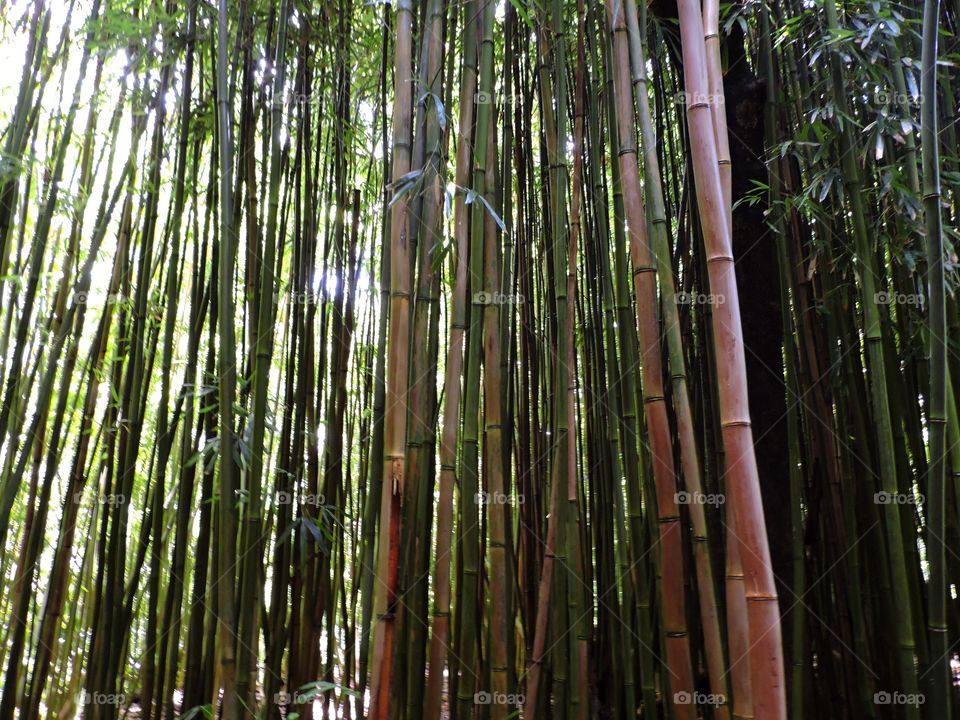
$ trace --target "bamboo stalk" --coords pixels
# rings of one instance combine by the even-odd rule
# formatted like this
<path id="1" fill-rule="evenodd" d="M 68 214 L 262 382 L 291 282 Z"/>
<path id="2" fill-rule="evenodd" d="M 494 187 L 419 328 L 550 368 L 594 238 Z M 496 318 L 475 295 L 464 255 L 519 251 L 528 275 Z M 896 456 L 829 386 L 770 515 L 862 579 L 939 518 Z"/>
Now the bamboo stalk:
<path id="1" fill-rule="evenodd" d="M 921 68 L 921 147 L 923 171 L 923 198 L 925 215 L 930 357 L 930 389 L 927 419 L 930 461 L 928 469 L 927 488 L 928 495 L 926 549 L 931 572 L 927 600 L 930 651 L 929 686 L 931 716 L 946 717 L 950 715 L 952 681 L 949 666 L 949 642 L 946 614 L 947 587 L 945 574 L 946 434 L 947 416 L 946 411 L 947 359 L 942 218 L 940 204 L 940 176 L 938 134 L 937 67 L 939 21 L 939 0 L 925 0 L 923 15 L 923 34 Z"/>
<path id="2" fill-rule="evenodd" d="M 408 200 L 401 196 L 395 197 L 391 212 L 391 289 L 386 386 L 386 407 L 384 419 L 384 475 L 380 516 L 381 529 L 377 563 L 377 582 L 374 613 L 377 619 L 373 644 L 370 719 L 386 720 L 389 712 L 396 613 L 400 531 L 404 478 L 407 390 L 409 354 L 410 249 L 407 234 Z M 396 6 L 395 91 L 393 126 L 393 161 L 392 174 L 395 194 L 400 190 L 396 186 L 410 170 L 412 72 L 411 67 L 413 8 L 411 0 L 400 0 Z"/>
<path id="3" fill-rule="evenodd" d="M 745 577 L 749 633 L 753 709 L 755 717 L 786 718 L 784 674 L 777 593 L 774 584 L 749 417 L 743 340 L 740 325 L 739 301 L 733 267 L 728 204 L 725 200 L 717 167 L 718 156 L 709 103 L 699 101 L 709 93 L 703 22 L 699 6 L 691 0 L 678 2 L 686 93 L 692 100 L 686 108 L 698 202 L 706 249 L 711 294 L 724 299 L 713 308 L 713 327 L 719 387 L 721 425 L 726 464 L 725 475 L 735 520 L 735 534 L 740 539 Z"/>

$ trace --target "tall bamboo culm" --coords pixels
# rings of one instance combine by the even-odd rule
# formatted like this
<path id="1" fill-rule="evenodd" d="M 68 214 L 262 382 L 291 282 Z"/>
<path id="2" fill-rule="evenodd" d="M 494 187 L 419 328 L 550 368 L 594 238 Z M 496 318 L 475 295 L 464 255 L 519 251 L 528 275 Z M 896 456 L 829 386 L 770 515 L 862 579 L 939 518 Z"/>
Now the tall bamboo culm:
<path id="1" fill-rule="evenodd" d="M 394 198 L 391 210 L 391 232 L 390 297 L 384 435 L 383 479 L 380 518 L 380 533 L 377 558 L 374 616 L 375 623 L 371 675 L 371 697 L 368 715 L 372 720 L 385 720 L 389 717 L 397 599 L 401 513 L 404 484 L 407 409 L 406 402 L 408 384 L 411 276 L 410 261 L 411 249 L 408 237 L 408 198 Z M 410 172 L 412 135 L 412 41 L 414 13 L 412 0 L 400 0 L 396 5 L 394 62 L 395 66 L 393 117 L 392 174 L 395 192 L 399 192 L 403 178 Z"/>
<path id="2" fill-rule="evenodd" d="M 711 115 L 704 30 L 700 6 L 695 0 L 680 0 L 678 4 L 682 44 L 687 118 L 698 205 L 706 250 L 711 294 L 722 299 L 713 309 L 713 336 L 718 377 L 720 413 L 725 460 L 724 476 L 742 552 L 740 558 L 744 569 L 749 630 L 749 653 L 754 717 L 786 720 L 786 698 L 778 598 L 772 571 L 749 413 L 744 349 L 729 223 L 729 203 L 725 200 L 718 169 L 715 130 Z"/>

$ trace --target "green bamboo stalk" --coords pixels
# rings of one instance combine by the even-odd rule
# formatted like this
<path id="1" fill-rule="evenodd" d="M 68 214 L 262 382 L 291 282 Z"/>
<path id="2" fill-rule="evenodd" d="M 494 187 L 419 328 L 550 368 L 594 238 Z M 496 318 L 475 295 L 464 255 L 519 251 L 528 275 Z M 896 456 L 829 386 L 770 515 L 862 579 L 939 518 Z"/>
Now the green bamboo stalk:
<path id="1" fill-rule="evenodd" d="M 234 457 L 235 340 L 233 302 L 233 272 L 235 253 L 233 190 L 231 186 L 233 145 L 230 93 L 227 82 L 228 2 L 220 0 L 218 14 L 217 85 L 219 163 L 219 198 L 220 202 L 219 297 L 218 320 L 219 325 L 218 384 L 220 483 L 218 514 L 219 554 L 217 593 L 217 610 L 218 682 L 213 686 L 222 693 L 222 699 L 214 698 L 214 704 L 220 704 L 220 720 L 237 720 L 241 713 L 236 685 L 234 565 L 236 556 L 236 468 Z"/>
<path id="2" fill-rule="evenodd" d="M 923 165 L 923 196 L 925 215 L 930 357 L 930 391 L 927 417 L 929 453 L 926 551 L 930 567 L 930 578 L 927 596 L 930 651 L 929 679 L 930 713 L 936 717 L 948 717 L 950 713 L 952 683 L 949 668 L 949 642 L 946 615 L 947 586 L 945 573 L 946 437 L 947 416 L 946 412 L 947 356 L 942 221 L 940 205 L 940 179 L 938 133 L 937 66 L 939 19 L 939 0 L 924 0 L 921 72 L 921 149 Z"/>

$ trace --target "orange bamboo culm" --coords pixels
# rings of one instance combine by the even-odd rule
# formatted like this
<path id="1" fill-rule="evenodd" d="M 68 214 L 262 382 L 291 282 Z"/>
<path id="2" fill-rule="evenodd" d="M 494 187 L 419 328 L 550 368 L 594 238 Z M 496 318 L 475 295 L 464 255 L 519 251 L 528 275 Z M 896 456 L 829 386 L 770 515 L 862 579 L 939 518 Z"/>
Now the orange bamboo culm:
<path id="1" fill-rule="evenodd" d="M 686 617 L 683 560 L 683 532 L 676 500 L 677 485 L 663 383 L 657 296 L 656 266 L 646 231 L 646 220 L 639 175 L 626 20 L 622 0 L 607 0 L 608 16 L 613 37 L 613 77 L 620 149 L 618 158 L 632 260 L 636 297 L 636 308 L 642 359 L 643 396 L 656 491 L 662 582 L 661 614 L 665 640 L 671 699 L 688 697 L 694 689 L 692 666 Z M 692 702 L 674 702 L 674 716 L 680 720 L 695 720 L 696 708 Z"/>
<path id="2" fill-rule="evenodd" d="M 408 234 L 408 200 L 401 196 L 391 207 L 390 305 L 384 429 L 384 476 L 381 495 L 380 534 L 377 563 L 374 613 L 376 624 L 372 657 L 370 720 L 386 720 L 389 716 L 389 700 L 392 670 L 396 596 L 399 575 L 400 527 L 404 481 L 405 447 L 409 356 L 410 246 Z M 396 7 L 395 75 L 395 100 L 393 106 L 393 155 L 392 176 L 395 184 L 410 171 L 411 159 L 412 44 L 413 9 L 411 0 L 398 0 Z"/>
<path id="3" fill-rule="evenodd" d="M 685 85 L 688 101 L 686 108 L 698 204 L 706 250 L 711 294 L 724 299 L 713 308 L 713 330 L 718 378 L 720 415 L 726 462 L 725 485 L 736 520 L 744 577 L 749 636 L 748 642 L 754 716 L 766 720 L 786 720 L 786 708 L 782 644 L 778 602 L 771 564 L 749 413 L 744 349 L 729 222 L 730 203 L 725 200 L 718 166 L 715 130 L 710 105 L 703 18 L 698 0 L 678 0 Z M 739 660 L 733 656 L 731 666 Z"/>
<path id="4" fill-rule="evenodd" d="M 726 544 L 726 582 L 729 652 L 732 659 L 729 670 L 733 691 L 733 717 L 737 720 L 753 717 L 750 675 L 748 621 L 744 578 L 741 559 L 740 539 L 736 532 L 734 508 L 730 505 L 726 518 L 727 531 Z M 716 164 L 719 175 L 728 235 L 732 238 L 732 172 L 723 91 L 719 26 L 719 0 L 703 0 L 703 16 L 706 71 L 708 95 L 699 99 L 709 104 L 716 150 Z"/>
<path id="5" fill-rule="evenodd" d="M 728 228 L 732 222 L 732 172 L 723 91 L 719 29 L 719 0 L 703 0 L 703 8 L 704 40 L 706 56 L 707 87 L 709 95 L 707 99 L 710 106 L 717 152 L 717 163 L 723 197 L 727 213 Z"/>

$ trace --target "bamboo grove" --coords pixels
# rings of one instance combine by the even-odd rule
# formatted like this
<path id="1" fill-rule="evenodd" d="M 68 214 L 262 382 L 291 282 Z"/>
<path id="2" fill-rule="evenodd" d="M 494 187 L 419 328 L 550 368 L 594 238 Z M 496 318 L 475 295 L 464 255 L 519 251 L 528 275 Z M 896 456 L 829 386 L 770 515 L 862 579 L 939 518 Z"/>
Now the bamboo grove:
<path id="1" fill-rule="evenodd" d="M 956 0 L 278 0 L 9 0 L 0 4 L 0 597 L 0 720 L 153 718 L 540 719 L 886 720 L 960 718 L 960 296 L 958 290 L 960 3 Z"/>

